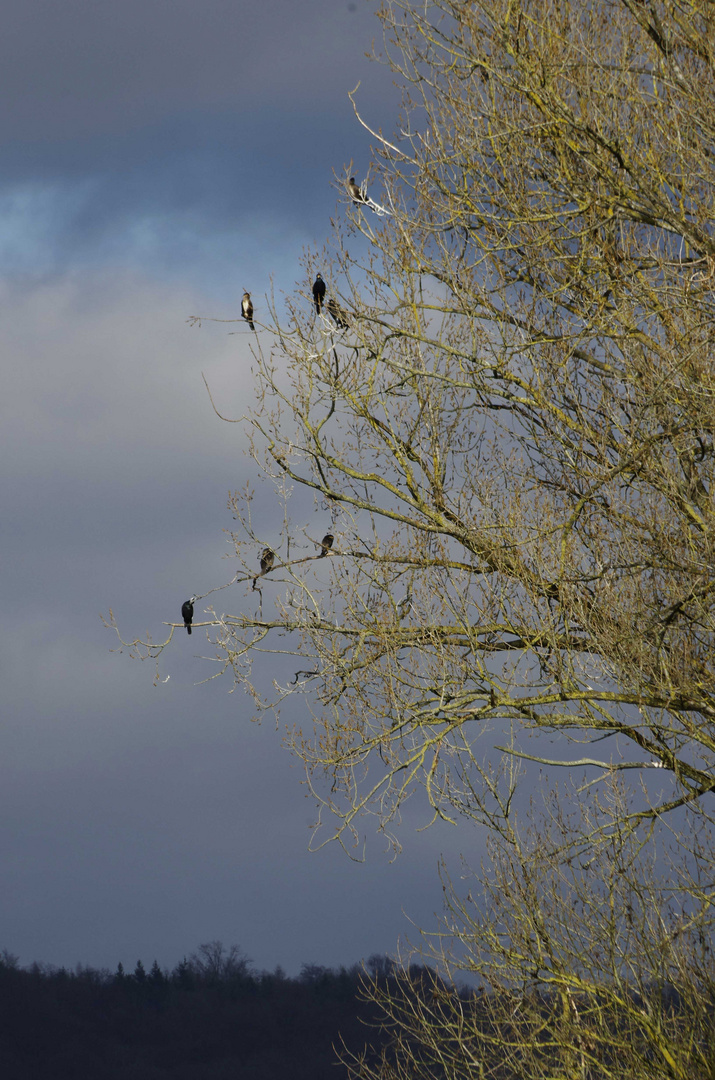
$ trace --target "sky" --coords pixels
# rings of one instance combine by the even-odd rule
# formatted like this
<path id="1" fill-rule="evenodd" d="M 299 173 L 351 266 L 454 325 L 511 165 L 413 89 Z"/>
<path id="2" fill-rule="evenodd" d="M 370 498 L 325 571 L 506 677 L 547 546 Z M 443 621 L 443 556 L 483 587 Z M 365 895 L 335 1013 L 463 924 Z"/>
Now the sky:
<path id="1" fill-rule="evenodd" d="M 152 665 L 133 662 L 99 620 L 111 608 L 127 638 L 160 634 L 186 598 L 227 580 L 228 495 L 252 476 L 241 425 L 221 424 L 210 407 L 201 372 L 227 415 L 240 414 L 253 392 L 249 335 L 242 325 L 186 322 L 194 314 L 235 319 L 244 287 L 250 289 L 258 313 L 270 289 L 292 291 L 301 277 L 300 255 L 323 244 L 341 204 L 335 182 L 352 160 L 359 179 L 370 162 L 369 137 L 357 122 L 347 93 L 361 82 L 357 100 L 370 123 L 389 132 L 396 122 L 400 98 L 389 71 L 364 58 L 380 31 L 373 2 L 334 0 L 231 0 L 25 0 L 4 10 L 0 52 L 0 285 L 3 608 L 0 711 L 0 945 L 28 963 L 133 967 L 137 959 L 169 967 L 210 939 L 239 944 L 259 969 L 350 964 L 433 925 L 443 896 L 437 873 L 439 856 L 479 858 L 479 837 L 445 825 L 420 833 L 408 814 L 400 859 L 391 863 L 368 825 L 368 860 L 357 865 L 335 847 L 308 852 L 314 813 L 298 767 L 272 724 L 250 724 L 251 704 L 224 679 L 207 683 L 200 633 L 176 642 L 155 685 Z"/>

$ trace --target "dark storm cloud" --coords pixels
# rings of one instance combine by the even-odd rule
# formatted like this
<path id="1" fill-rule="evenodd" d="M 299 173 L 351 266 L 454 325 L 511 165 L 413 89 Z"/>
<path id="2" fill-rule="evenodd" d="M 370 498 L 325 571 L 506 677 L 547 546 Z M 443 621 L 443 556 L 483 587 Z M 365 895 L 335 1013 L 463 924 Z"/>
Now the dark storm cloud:
<path id="1" fill-rule="evenodd" d="M 135 0 L 87 2 L 83 0 L 30 0 L 5 9 L 0 54 L 4 108 L 0 120 L 0 139 L 43 140 L 57 143 L 109 132 L 117 135 L 193 108 L 234 107 L 239 127 L 245 113 L 267 105 L 325 112 L 326 102 L 352 88 L 364 74 L 362 55 L 379 28 L 372 15 L 374 4 L 349 5 L 342 2 L 266 0 L 259 4 L 225 0 Z"/>
<path id="2" fill-rule="evenodd" d="M 251 154 L 237 134 L 234 118 L 223 113 L 204 126 L 190 116 L 183 126 L 168 125 L 115 140 L 98 138 L 73 149 L 65 145 L 66 162 L 45 159 L 46 148 L 39 147 L 36 161 L 23 147 L 17 158 L 7 146 L 0 170 L 0 260 L 6 269 L 26 270 L 37 266 L 52 271 L 72 265 L 77 260 L 132 261 L 139 246 L 143 262 L 149 259 L 165 270 L 186 275 L 208 263 L 220 263 L 220 274 L 225 277 L 225 263 L 239 261 L 247 237 L 254 237 L 253 262 L 266 254 L 266 234 L 299 237 L 298 249 L 309 240 L 322 242 L 342 192 L 336 189 L 334 174 L 362 149 L 363 160 L 368 160 L 367 142 L 352 120 L 342 125 L 331 118 L 281 116 L 263 124 L 260 115 L 247 125 Z"/>
<path id="3" fill-rule="evenodd" d="M 260 259 L 262 234 L 300 235 L 300 244 L 323 241 L 335 203 L 334 170 L 340 175 L 353 158 L 367 162 L 369 137 L 355 119 L 346 92 L 362 79 L 359 99 L 377 125 L 390 124 L 395 112 L 395 92 L 385 68 L 365 61 L 364 52 L 379 27 L 372 4 L 352 5 L 315 0 L 298 5 L 282 0 L 261 4 L 161 0 L 56 4 L 50 0 L 32 0 L 10 10 L 0 46 L 0 67 L 4 106 L 0 120 L 0 265 L 9 271 L 55 273 L 80 261 L 131 261 L 136 257 L 171 274 L 194 267 L 199 281 L 209 260 L 220 279 L 245 245 L 238 238 L 252 235 Z"/>

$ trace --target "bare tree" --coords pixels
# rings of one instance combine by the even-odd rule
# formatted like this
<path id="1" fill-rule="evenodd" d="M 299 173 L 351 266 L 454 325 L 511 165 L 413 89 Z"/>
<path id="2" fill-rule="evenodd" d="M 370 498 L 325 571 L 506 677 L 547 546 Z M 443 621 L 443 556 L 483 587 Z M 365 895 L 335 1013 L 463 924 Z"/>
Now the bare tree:
<path id="1" fill-rule="evenodd" d="M 460 871 L 474 889 L 456 888 L 444 870 L 446 913 L 442 928 L 426 937 L 426 952 L 437 964 L 414 972 L 407 963 L 393 967 L 390 981 L 373 974 L 366 981 L 366 996 L 380 1006 L 390 1038 L 380 1051 L 345 1058 L 350 1077 L 372 1080 L 455 1078 L 590 1078 L 707 1080 L 712 1074 L 714 966 L 713 961 L 712 834 L 703 816 L 680 821 L 678 849 L 669 850 L 661 835 L 644 845 L 633 829 L 612 831 L 608 844 L 600 845 L 585 859 L 563 859 L 576 833 L 600 833 L 602 821 L 625 820 L 624 793 L 616 788 L 609 793 L 617 805 L 599 806 L 575 800 L 566 814 L 562 802 L 523 833 L 505 818 L 493 821 L 488 872 Z M 473 981 L 460 989 L 443 976 L 445 972 L 461 978 L 469 971 Z"/>
<path id="2" fill-rule="evenodd" d="M 380 178 L 391 217 L 378 220 L 341 191 L 348 225 L 336 229 L 327 279 L 351 313 L 350 330 L 342 333 L 315 312 L 306 288 L 289 300 L 287 324 L 276 313 L 272 348 L 256 354 L 260 388 L 252 425 L 256 462 L 286 501 L 280 571 L 265 579 L 258 611 L 245 588 L 234 614 L 209 613 L 210 636 L 234 678 L 252 694 L 259 713 L 304 693 L 313 721 L 292 735 L 320 804 L 337 815 L 334 833 L 357 842 L 356 816 L 372 810 L 387 831 L 406 795 L 421 787 L 435 816 L 474 815 L 471 790 L 486 755 L 474 742 L 491 730 L 509 733 L 509 753 L 592 770 L 593 777 L 658 769 L 659 796 L 645 785 L 633 821 L 710 796 L 713 786 L 713 480 L 715 432 L 713 166 L 713 10 L 708 4 L 499 0 L 478 2 L 390 0 L 382 11 L 389 61 L 404 83 L 404 116 L 396 138 L 377 137 L 372 191 Z M 307 557 L 297 548 L 307 513 L 303 492 L 314 493 L 336 537 L 331 559 L 317 563 L 322 523 Z M 236 549 L 248 584 L 262 540 L 247 501 L 235 495 Z M 278 634 L 295 652 L 294 679 L 275 661 L 273 686 L 251 675 L 252 659 Z M 546 755 L 523 738 L 538 731 L 558 732 L 557 752 Z M 141 655 L 157 655 L 173 637 L 174 622 L 166 643 L 133 642 Z M 588 744 L 569 755 L 568 741 Z"/>
<path id="3" fill-rule="evenodd" d="M 272 346 L 255 345 L 260 393 L 250 417 L 256 463 L 284 503 L 283 542 L 257 603 L 249 598 L 255 560 L 264 542 L 248 497 L 233 496 L 241 601 L 235 614 L 209 610 L 209 636 L 229 673 L 252 694 L 258 715 L 302 696 L 311 719 L 289 735 L 326 821 L 323 832 L 359 854 L 358 818 L 372 812 L 391 841 L 404 799 L 419 790 L 434 816 L 485 823 L 492 837 L 493 876 L 484 875 L 476 907 L 446 886 L 452 916 L 443 933 L 463 949 L 458 962 L 483 980 L 483 1001 L 405 979 L 402 996 L 372 988 L 397 1027 L 395 1047 L 374 1076 L 711 1076 L 713 966 L 711 802 L 715 779 L 715 355 L 715 8 L 702 0 L 450 0 L 386 0 L 381 11 L 387 60 L 404 86 L 403 116 L 390 140 L 377 132 L 370 188 L 390 214 L 380 219 L 339 185 L 346 219 L 283 313 L 274 310 Z M 514 793 L 527 762 L 586 776 L 575 819 L 554 808 L 530 837 L 516 821 Z M 318 265 L 345 318 L 340 327 L 314 311 L 309 288 Z M 141 656 L 159 657 L 181 624 L 171 623 L 166 642 L 130 642 Z M 309 535 L 305 494 L 312 494 L 327 519 Z M 273 648 L 276 656 L 268 677 L 252 660 Z M 327 525 L 335 543 L 326 559 L 319 540 Z"/>
<path id="4" fill-rule="evenodd" d="M 197 951 L 192 954 L 189 961 L 192 970 L 208 982 L 219 982 L 246 976 L 251 960 L 237 944 L 226 947 L 220 940 L 214 940 L 200 945 Z"/>

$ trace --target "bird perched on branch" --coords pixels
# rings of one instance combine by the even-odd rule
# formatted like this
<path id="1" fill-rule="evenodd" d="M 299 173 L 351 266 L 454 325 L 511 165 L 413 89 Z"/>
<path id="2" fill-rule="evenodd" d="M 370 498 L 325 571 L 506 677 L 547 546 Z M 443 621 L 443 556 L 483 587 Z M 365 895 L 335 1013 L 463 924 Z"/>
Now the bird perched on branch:
<path id="1" fill-rule="evenodd" d="M 326 285 L 319 272 L 312 287 L 312 291 L 316 310 L 319 315 L 322 309 L 324 299 L 326 291 Z"/>
<path id="2" fill-rule="evenodd" d="M 181 612 L 188 635 L 191 635 L 192 631 L 191 626 L 192 623 L 194 610 L 193 605 L 197 598 L 196 596 L 192 596 L 189 600 L 185 601 L 182 605 Z"/>
<path id="3" fill-rule="evenodd" d="M 367 201 L 363 193 L 356 183 L 355 180 L 355 176 L 349 178 L 346 186 L 349 194 L 353 202 L 357 204 L 362 204 Z"/>
<path id="4" fill-rule="evenodd" d="M 412 609 L 412 596 L 409 590 L 403 598 L 397 603 L 397 616 L 399 620 L 402 620 L 408 616 Z"/>
<path id="5" fill-rule="evenodd" d="M 261 570 L 259 574 L 253 580 L 253 589 L 255 589 L 258 578 L 265 575 L 273 568 L 275 560 L 275 553 L 269 547 L 265 547 L 259 557 Z"/>
<path id="6" fill-rule="evenodd" d="M 353 203 L 357 205 L 364 205 L 381 217 L 385 215 L 390 215 L 390 211 L 376 202 L 367 195 L 367 183 L 365 180 L 360 188 L 356 183 L 354 177 L 350 177 L 349 181 L 346 184 L 346 189 Z"/>
<path id="7" fill-rule="evenodd" d="M 323 538 L 321 542 L 321 557 L 326 556 L 328 552 L 333 546 L 334 538 L 333 534 L 327 533 Z"/>
<path id="8" fill-rule="evenodd" d="M 330 298 L 327 303 L 326 308 L 340 330 L 349 328 L 348 314 L 334 298 Z"/>
<path id="9" fill-rule="evenodd" d="M 248 291 L 244 291 L 241 304 L 242 316 L 248 323 L 251 330 L 254 331 L 255 329 L 253 321 L 253 305 Z"/>

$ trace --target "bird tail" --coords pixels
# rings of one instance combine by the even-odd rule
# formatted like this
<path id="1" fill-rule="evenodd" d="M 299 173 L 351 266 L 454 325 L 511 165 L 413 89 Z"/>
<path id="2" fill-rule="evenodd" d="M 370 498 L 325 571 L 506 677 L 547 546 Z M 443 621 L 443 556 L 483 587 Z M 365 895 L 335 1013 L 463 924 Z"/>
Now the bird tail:
<path id="1" fill-rule="evenodd" d="M 192 626 L 188 625 L 186 627 L 188 635 L 191 635 L 192 631 L 191 627 Z"/>

